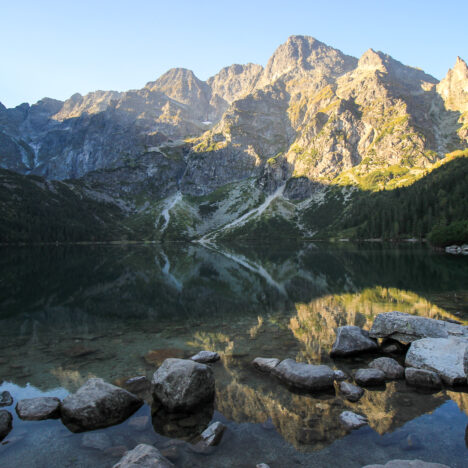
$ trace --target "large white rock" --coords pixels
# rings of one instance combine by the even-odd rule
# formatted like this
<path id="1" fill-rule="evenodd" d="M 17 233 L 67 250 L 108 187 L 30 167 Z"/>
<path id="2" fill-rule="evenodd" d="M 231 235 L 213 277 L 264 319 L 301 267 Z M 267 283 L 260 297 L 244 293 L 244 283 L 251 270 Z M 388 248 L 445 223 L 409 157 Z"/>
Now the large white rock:
<path id="1" fill-rule="evenodd" d="M 377 338 L 384 338 L 388 337 L 404 343 L 409 343 L 424 338 L 447 338 L 451 336 L 456 336 L 460 337 L 464 336 L 468 338 L 468 327 L 461 325 L 449 322 L 398 312 L 390 312 L 380 314 L 376 317 L 369 333 L 370 337 Z"/>
<path id="2" fill-rule="evenodd" d="M 213 371 L 209 366 L 190 360 L 170 358 L 165 360 L 154 374 L 152 381 L 153 396 L 165 407 L 171 411 L 185 410 L 193 408 L 203 403 L 213 400 L 215 391 L 215 381 Z"/>
<path id="3" fill-rule="evenodd" d="M 386 463 L 385 465 L 381 464 L 366 465 L 366 466 L 361 468 L 450 468 L 449 466 L 441 464 L 422 461 L 422 460 L 415 459 L 413 460 L 392 460 Z"/>
<path id="4" fill-rule="evenodd" d="M 430 370 L 436 372 L 446 384 L 451 385 L 465 384 L 467 380 L 464 367 L 464 360 L 468 345 L 468 338 L 461 338 L 451 337 L 449 338 L 427 338 L 416 341 L 412 343 L 406 356 L 405 362 L 406 366 L 411 367 Z"/>
<path id="5" fill-rule="evenodd" d="M 122 459 L 118 463 L 113 466 L 113 468 L 171 468 L 175 466 L 168 460 L 153 446 L 145 444 L 139 444 L 132 450 L 126 453 Z"/>

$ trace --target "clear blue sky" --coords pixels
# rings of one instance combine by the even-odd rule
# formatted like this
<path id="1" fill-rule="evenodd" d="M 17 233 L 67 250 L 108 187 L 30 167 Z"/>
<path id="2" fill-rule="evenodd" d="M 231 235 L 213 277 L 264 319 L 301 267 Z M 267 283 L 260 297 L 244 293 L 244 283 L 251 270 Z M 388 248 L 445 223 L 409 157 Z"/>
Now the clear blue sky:
<path id="1" fill-rule="evenodd" d="M 264 65 L 278 45 L 294 34 L 310 35 L 357 58 L 370 47 L 388 53 L 405 64 L 420 67 L 440 80 L 453 65 L 457 55 L 468 60 L 468 1 L 368 0 L 325 1 L 301 0 L 239 0 L 235 1 L 187 0 L 154 1 L 146 0 L 73 0 L 0 0 L 0 101 L 9 107 L 25 102 L 35 102 L 44 96 L 65 99 L 75 92 L 85 93 L 98 89 L 126 90 L 140 88 L 172 67 L 185 67 L 193 70 L 199 78 L 206 79 L 223 67 L 235 63 L 255 62 Z"/>

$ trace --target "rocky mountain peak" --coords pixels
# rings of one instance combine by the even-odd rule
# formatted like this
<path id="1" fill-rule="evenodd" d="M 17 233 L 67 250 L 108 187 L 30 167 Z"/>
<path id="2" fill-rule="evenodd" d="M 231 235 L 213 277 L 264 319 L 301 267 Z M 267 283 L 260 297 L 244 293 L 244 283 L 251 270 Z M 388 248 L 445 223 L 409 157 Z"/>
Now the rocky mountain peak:
<path id="1" fill-rule="evenodd" d="M 385 62 L 387 61 L 384 53 L 375 51 L 370 47 L 361 57 L 358 62 L 358 68 L 362 70 L 377 70 L 382 72 L 386 72 L 388 71 L 386 67 Z"/>
<path id="2" fill-rule="evenodd" d="M 331 77 L 337 77 L 349 71 L 355 67 L 357 60 L 353 57 L 348 56 L 337 50 L 309 36 L 291 36 L 285 43 L 279 46 L 269 60 L 259 83 L 262 86 L 272 83 L 282 76 L 286 75 L 292 72 L 301 74 L 318 72 L 320 74 Z"/>
<path id="3" fill-rule="evenodd" d="M 448 109 L 464 112 L 468 111 L 468 67 L 465 61 L 458 56 L 454 67 L 448 71 L 445 77 L 437 86 L 437 90 L 445 102 L 445 104 Z"/>

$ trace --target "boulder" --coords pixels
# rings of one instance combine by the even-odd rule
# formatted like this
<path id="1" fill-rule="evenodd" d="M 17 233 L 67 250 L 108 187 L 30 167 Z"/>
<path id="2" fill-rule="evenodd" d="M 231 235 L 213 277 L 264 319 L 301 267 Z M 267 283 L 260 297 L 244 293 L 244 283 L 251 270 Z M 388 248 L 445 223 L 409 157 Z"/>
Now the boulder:
<path id="1" fill-rule="evenodd" d="M 213 372 L 209 366 L 189 360 L 171 358 L 165 360 L 159 368 L 154 374 L 152 381 L 152 389 L 153 395 L 163 406 L 172 411 L 185 410 L 192 408 L 214 399 L 215 387 L 215 382 Z"/>
<path id="2" fill-rule="evenodd" d="M 340 414 L 340 419 L 346 429 L 351 430 L 357 429 L 363 426 L 368 424 L 367 417 L 363 416 L 350 411 L 345 411 Z"/>
<path id="3" fill-rule="evenodd" d="M 142 406 L 143 402 L 140 398 L 121 388 L 108 383 L 99 378 L 92 378 L 87 381 L 76 393 L 68 395 L 63 401 L 61 407 L 61 415 L 63 423 L 73 432 L 78 432 L 111 426 L 122 422 L 130 416 L 138 409 Z"/>
<path id="4" fill-rule="evenodd" d="M 334 376 L 333 370 L 327 366 L 323 365 L 314 365 L 303 363 L 299 363 L 291 359 L 284 360 L 273 369 L 272 373 L 285 383 L 297 388 L 309 391 L 319 391 L 333 388 Z"/>
<path id="5" fill-rule="evenodd" d="M 336 335 L 336 339 L 332 347 L 330 355 L 333 357 L 341 357 L 348 356 L 364 352 L 369 352 L 376 351 L 378 347 L 377 341 L 369 337 L 369 333 L 356 326 L 342 326 L 337 329 Z"/>
<path id="6" fill-rule="evenodd" d="M 364 394 L 364 390 L 360 387 L 347 382 L 340 382 L 340 383 L 339 387 L 340 391 L 348 401 L 355 402 L 359 400 L 363 395 Z"/>
<path id="7" fill-rule="evenodd" d="M 434 372 L 428 370 L 422 369 L 418 369 L 409 367 L 405 369 L 405 378 L 408 385 L 433 389 L 439 389 L 443 386 L 439 375 Z"/>
<path id="8" fill-rule="evenodd" d="M 407 350 L 407 345 L 399 342 L 390 338 L 384 338 L 380 346 L 380 350 L 384 353 L 389 354 L 406 354 Z"/>
<path id="9" fill-rule="evenodd" d="M 0 395 L 0 407 L 2 407 L 11 406 L 13 403 L 13 399 L 11 395 L 8 391 L 3 391 Z"/>
<path id="10" fill-rule="evenodd" d="M 123 387 L 128 391 L 135 394 L 141 394 L 150 391 L 151 387 L 151 383 L 146 376 L 138 376 L 127 379 L 123 383 Z"/>
<path id="11" fill-rule="evenodd" d="M 12 422 L 13 418 L 10 412 L 9 412 L 5 410 L 0 410 L 0 441 L 2 441 L 8 434 L 11 431 L 12 427 Z"/>
<path id="12" fill-rule="evenodd" d="M 412 460 L 402 460 L 396 459 L 398 460 L 391 460 L 384 465 L 380 464 L 367 465 L 362 468 L 451 468 L 446 465 L 435 463 L 427 462 L 420 460 L 416 459 Z"/>
<path id="13" fill-rule="evenodd" d="M 36 420 L 55 419 L 60 417 L 60 399 L 53 397 L 38 397 L 40 398 L 24 399 L 17 402 L 16 411 L 19 417 L 24 420 Z"/>
<path id="14" fill-rule="evenodd" d="M 279 364 L 280 360 L 276 358 L 266 358 L 256 357 L 252 362 L 253 366 L 260 371 L 269 373 L 270 372 Z"/>
<path id="15" fill-rule="evenodd" d="M 395 360 L 391 358 L 387 357 L 382 357 L 374 360 L 369 364 L 370 368 L 378 369 L 382 371 L 387 379 L 399 379 L 404 378 L 405 371 L 403 367 Z"/>
<path id="16" fill-rule="evenodd" d="M 467 383 L 464 365 L 465 354 L 468 347 L 468 338 L 457 338 L 452 336 L 448 338 L 427 338 L 416 341 L 412 343 L 406 356 L 405 361 L 406 366 L 429 370 L 436 372 L 447 385 L 462 385 Z"/>
<path id="17" fill-rule="evenodd" d="M 335 381 L 342 381 L 347 379 L 348 378 L 346 374 L 343 371 L 339 370 L 334 370 L 334 377 Z"/>
<path id="18" fill-rule="evenodd" d="M 220 358 L 219 354 L 216 352 L 208 351 L 204 350 L 191 357 L 190 359 L 196 362 L 203 363 L 210 363 L 218 361 Z"/>
<path id="19" fill-rule="evenodd" d="M 215 422 L 202 432 L 201 436 L 202 440 L 205 444 L 209 446 L 213 446 L 218 445 L 221 439 L 226 428 L 221 422 Z"/>
<path id="20" fill-rule="evenodd" d="M 447 338 L 450 336 L 464 336 L 468 337 L 468 327 L 445 321 L 398 312 L 389 312 L 380 314 L 376 317 L 370 330 L 369 335 L 374 338 L 386 338 L 388 337 L 403 343 L 409 343 L 424 338 Z"/>
<path id="21" fill-rule="evenodd" d="M 270 468 L 270 466 L 264 463 L 259 463 L 261 464 L 257 464 L 256 467 L 257 468 Z"/>
<path id="22" fill-rule="evenodd" d="M 354 377 L 356 382 L 360 385 L 367 386 L 374 386 L 383 385 L 385 382 L 385 376 L 384 372 L 378 369 L 374 369 L 370 368 L 371 369 L 359 369 L 356 373 Z"/>
<path id="23" fill-rule="evenodd" d="M 145 444 L 139 444 L 132 450 L 126 453 L 120 461 L 112 467 L 115 468 L 135 468 L 139 467 L 144 468 L 171 468 L 175 466 L 167 459 L 153 446 Z"/>

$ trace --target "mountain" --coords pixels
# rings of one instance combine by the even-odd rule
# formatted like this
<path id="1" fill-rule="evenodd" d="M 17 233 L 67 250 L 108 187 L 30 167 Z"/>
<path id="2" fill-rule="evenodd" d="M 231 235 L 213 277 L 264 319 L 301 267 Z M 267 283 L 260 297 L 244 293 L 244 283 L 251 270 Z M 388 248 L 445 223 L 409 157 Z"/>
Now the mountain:
<path id="1" fill-rule="evenodd" d="M 388 237 L 425 236 L 434 226 L 465 220 L 467 202 L 464 190 L 457 192 L 457 200 L 448 192 L 448 206 L 462 206 L 447 213 L 432 213 L 424 228 L 403 226 L 380 229 L 348 229 L 353 223 L 343 219 L 365 200 L 374 200 L 374 191 L 395 189 L 411 198 L 411 192 L 399 189 L 427 176 L 458 155 L 464 160 L 456 166 L 465 174 L 468 142 L 468 67 L 460 57 L 442 82 L 416 68 L 402 64 L 385 53 L 369 49 L 357 60 L 309 36 L 292 36 L 276 50 L 264 68 L 254 64 L 228 66 L 206 81 L 199 80 L 192 71 L 180 68 L 170 70 L 141 89 L 124 92 L 98 91 L 82 96 L 77 93 L 64 102 L 46 98 L 33 105 L 23 104 L 10 110 L 0 104 L 0 167 L 23 175 L 25 185 L 30 186 L 29 176 L 33 175 L 87 189 L 86 196 L 100 204 L 104 196 L 111 199 L 127 232 L 112 230 L 123 238 L 211 240 L 244 237 L 304 237 L 352 235 Z"/>

